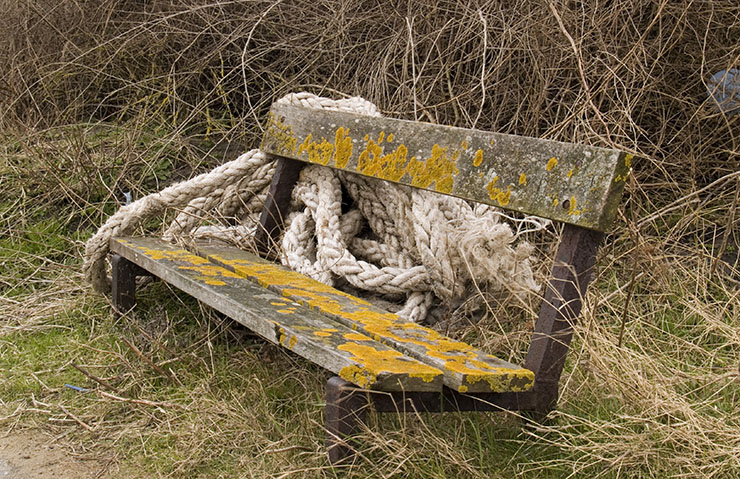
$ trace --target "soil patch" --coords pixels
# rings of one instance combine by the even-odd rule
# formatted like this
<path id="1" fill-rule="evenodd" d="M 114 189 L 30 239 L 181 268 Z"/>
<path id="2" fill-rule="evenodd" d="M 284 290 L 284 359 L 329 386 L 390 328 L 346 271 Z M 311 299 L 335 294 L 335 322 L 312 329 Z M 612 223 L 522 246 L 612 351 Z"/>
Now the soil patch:
<path id="1" fill-rule="evenodd" d="M 67 448 L 60 444 L 55 443 L 49 438 L 39 432 L 29 431 L 0 436 L 0 479 L 18 479 L 47 478 L 67 479 L 78 478 L 96 478 L 109 477 L 105 472 L 105 465 L 97 461 L 80 458 Z"/>

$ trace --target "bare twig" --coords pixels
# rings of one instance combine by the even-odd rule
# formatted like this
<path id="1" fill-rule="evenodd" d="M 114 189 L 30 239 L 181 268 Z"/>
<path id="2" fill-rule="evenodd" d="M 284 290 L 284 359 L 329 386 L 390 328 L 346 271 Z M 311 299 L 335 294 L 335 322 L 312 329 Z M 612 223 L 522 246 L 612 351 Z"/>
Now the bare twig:
<path id="1" fill-rule="evenodd" d="M 166 378 L 171 379 L 169 375 L 161 368 L 150 359 L 143 354 L 136 346 L 123 337 L 121 337 L 122 341 L 138 356 L 151 367 L 157 372 Z"/>
<path id="2" fill-rule="evenodd" d="M 114 391 L 118 391 L 118 389 L 114 387 L 107 382 L 100 378 L 94 375 L 85 369 L 78 365 L 73 362 L 69 363 L 76 369 L 84 375 L 90 379 L 109 389 Z"/>
<path id="3" fill-rule="evenodd" d="M 68 416 L 84 428 L 89 431 L 93 431 L 93 428 L 84 422 L 68 410 L 63 405 L 59 405 L 59 408 Z"/>

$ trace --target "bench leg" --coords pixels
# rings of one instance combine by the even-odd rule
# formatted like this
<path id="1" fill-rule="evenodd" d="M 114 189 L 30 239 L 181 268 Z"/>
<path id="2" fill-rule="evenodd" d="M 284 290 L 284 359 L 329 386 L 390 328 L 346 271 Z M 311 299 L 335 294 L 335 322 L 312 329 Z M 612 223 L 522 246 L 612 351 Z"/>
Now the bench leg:
<path id="1" fill-rule="evenodd" d="M 114 315 L 119 316 L 127 313 L 132 310 L 136 302 L 136 276 L 140 269 L 137 265 L 117 254 L 112 254 L 110 259 L 112 267 L 112 281 L 111 290 L 113 309 Z"/>
<path id="2" fill-rule="evenodd" d="M 358 390 L 357 387 L 336 375 L 328 380 L 326 388 L 326 408 L 325 412 L 326 442 L 328 457 L 331 464 L 337 463 L 354 455 L 354 449 L 348 442 L 360 429 L 365 419 L 368 405 L 367 393 Z"/>
<path id="3" fill-rule="evenodd" d="M 535 383 L 532 390 L 537 399 L 529 417 L 541 423 L 557 404 L 559 392 L 558 385 L 573 334 L 573 325 L 581 313 L 582 299 L 585 295 L 590 280 L 598 249 L 603 237 L 602 233 L 566 224 L 563 233 L 563 237 L 558 249 L 550 281 L 547 287 L 526 360 L 525 367 L 535 373 Z"/>

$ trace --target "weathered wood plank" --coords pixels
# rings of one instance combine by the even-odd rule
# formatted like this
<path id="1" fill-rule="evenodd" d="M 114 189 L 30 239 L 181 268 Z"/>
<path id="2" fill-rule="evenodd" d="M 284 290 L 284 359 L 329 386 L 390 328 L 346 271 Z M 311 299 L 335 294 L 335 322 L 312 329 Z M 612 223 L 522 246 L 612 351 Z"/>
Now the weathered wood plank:
<path id="1" fill-rule="evenodd" d="M 525 137 L 341 112 L 317 110 L 285 105 L 273 105 L 260 149 L 272 154 L 340 169 L 376 178 L 413 186 L 605 232 L 615 218 L 632 156 L 616 150 Z"/>
<path id="2" fill-rule="evenodd" d="M 261 254 L 267 257 L 279 250 L 279 239 L 284 219 L 287 214 L 293 188 L 297 181 L 301 170 L 305 165 L 305 163 L 285 158 L 277 157 L 277 165 L 260 218 L 260 223 L 255 233 L 255 242 Z"/>
<path id="3" fill-rule="evenodd" d="M 201 245 L 196 247 L 197 253 L 213 262 L 303 305 L 307 306 L 408 355 L 443 371 L 445 385 L 461 392 L 498 392 L 525 391 L 533 385 L 534 375 L 531 371 L 499 359 L 467 344 L 446 337 L 433 330 L 404 320 L 367 302 L 243 251 L 233 248 Z"/>
<path id="4" fill-rule="evenodd" d="M 407 356 L 345 326 L 329 319 L 295 302 L 264 289 L 241 276 L 178 247 L 153 238 L 116 238 L 111 241 L 111 250 L 210 306 L 243 324 L 270 342 L 281 345 L 363 388 L 390 391 L 439 391 L 442 387 L 442 372 Z"/>

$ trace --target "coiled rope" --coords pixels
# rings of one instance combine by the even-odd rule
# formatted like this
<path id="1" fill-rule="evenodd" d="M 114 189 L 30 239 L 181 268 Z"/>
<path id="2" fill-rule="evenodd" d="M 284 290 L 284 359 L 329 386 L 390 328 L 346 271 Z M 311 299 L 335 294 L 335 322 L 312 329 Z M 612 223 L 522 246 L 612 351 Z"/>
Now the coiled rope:
<path id="1" fill-rule="evenodd" d="M 363 291 L 384 296 L 393 301 L 406 301 L 397 314 L 415 322 L 423 322 L 435 298 L 443 305 L 454 305 L 465 297 L 467 288 L 473 284 L 487 284 L 490 289 L 529 292 L 538 290 L 531 268 L 533 248 L 520 238 L 524 231 L 513 231 L 510 219 L 499 211 L 484 205 L 471 206 L 464 200 L 312 165 L 303 169 L 294 191 L 282 241 L 281 262 L 287 267 L 329 285 L 341 282 Z M 120 208 L 86 244 L 83 268 L 85 277 L 97 291 L 107 292 L 111 286 L 105 265 L 111 237 L 130 235 L 145 222 L 164 217 L 167 210 L 180 211 L 162 236 L 167 240 L 211 238 L 254 248 L 253 238 L 258 216 L 274 173 L 275 165 L 260 149 L 253 149 L 234 160 L 189 180 L 173 185 Z M 298 92 L 282 98 L 277 102 L 318 109 L 353 112 L 381 116 L 374 104 L 360 98 L 335 100 Z M 546 221 L 531 217 L 524 220 L 513 220 L 529 226 L 529 231 L 544 228 Z M 204 218 L 227 218 L 239 218 L 238 225 L 205 224 Z M 352 209 L 342 213 L 342 185 L 351 198 Z"/>

